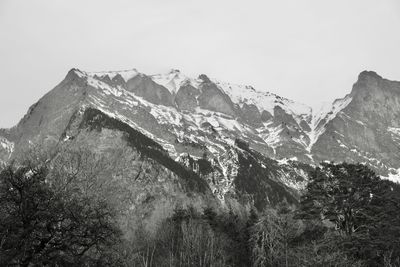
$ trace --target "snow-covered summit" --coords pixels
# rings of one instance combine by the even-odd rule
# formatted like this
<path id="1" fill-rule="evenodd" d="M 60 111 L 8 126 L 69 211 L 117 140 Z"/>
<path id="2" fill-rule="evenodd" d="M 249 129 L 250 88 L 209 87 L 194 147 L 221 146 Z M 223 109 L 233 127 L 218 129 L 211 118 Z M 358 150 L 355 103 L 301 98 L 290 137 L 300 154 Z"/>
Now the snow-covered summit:
<path id="1" fill-rule="evenodd" d="M 187 76 L 183 74 L 178 70 L 176 69 L 172 69 L 172 70 L 166 73 L 150 75 L 151 79 L 156 83 L 165 87 L 166 88 L 173 94 L 177 93 L 180 87 L 186 83 L 188 83 L 193 86 L 193 87 L 198 88 L 199 84 L 200 84 L 201 80 L 192 78 Z"/>
<path id="2" fill-rule="evenodd" d="M 347 107 L 352 100 L 352 96 L 348 95 L 341 99 L 336 100 L 332 103 L 326 102 L 322 103 L 319 109 L 313 112 L 311 121 L 310 126 L 311 130 L 309 134 L 310 141 L 307 147 L 307 150 L 310 151 L 312 147 L 316 142 L 321 135 L 325 132 L 326 126 L 329 122 L 333 120 L 343 109 Z"/>
<path id="3" fill-rule="evenodd" d="M 177 69 L 173 69 L 165 73 L 147 75 L 138 71 L 137 69 L 129 69 L 131 70 L 113 71 L 89 72 L 78 70 L 74 71 L 80 76 L 89 78 L 93 82 L 100 81 L 107 77 L 111 80 L 117 75 L 120 75 L 126 82 L 139 75 L 148 77 L 154 82 L 164 87 L 174 96 L 182 86 L 188 85 L 201 90 L 203 83 L 211 82 L 230 98 L 232 102 L 242 108 L 244 104 L 250 105 L 254 105 L 261 114 L 265 110 L 273 116 L 277 107 L 278 107 L 293 118 L 298 125 L 306 123 L 310 129 L 303 133 L 309 138 L 306 147 L 307 151 L 310 151 L 313 145 L 319 137 L 324 131 L 325 125 L 331 120 L 336 117 L 337 113 L 350 103 L 352 97 L 348 97 L 337 101 L 323 105 L 321 109 L 315 111 L 310 107 L 306 105 L 277 95 L 266 91 L 260 91 L 249 85 L 234 84 L 223 82 L 213 78 L 209 79 L 204 79 L 201 74 L 197 79 L 184 74 Z"/>
<path id="4" fill-rule="evenodd" d="M 141 74 L 136 70 L 138 69 L 133 68 L 133 69 L 114 71 L 105 71 L 91 72 L 83 71 L 78 69 L 74 69 L 74 71 L 78 76 L 82 77 L 86 76 L 87 77 L 103 79 L 107 77 L 111 80 L 115 77 L 115 76 L 120 75 L 125 81 L 126 82 L 139 74 Z"/>
<path id="5" fill-rule="evenodd" d="M 219 160 L 224 153 L 239 140 L 261 154 L 276 160 L 291 158 L 300 163 L 317 164 L 326 160 L 360 162 L 367 164 L 384 176 L 399 169 L 400 156 L 396 152 L 400 146 L 398 115 L 400 111 L 399 99 L 400 83 L 382 79 L 375 75 L 371 79 L 361 80 L 354 85 L 355 90 L 346 97 L 324 105 L 316 110 L 308 106 L 250 86 L 227 83 L 204 75 L 186 75 L 177 69 L 159 74 L 145 74 L 135 69 L 117 71 L 89 72 L 72 69 L 61 83 L 31 108 L 25 118 L 11 134 L 1 134 L 6 139 L 0 140 L 0 160 L 7 160 L 10 154 L 18 151 L 21 137 L 26 144 L 35 138 L 37 132 L 42 132 L 45 137 L 56 129 L 63 133 L 71 115 L 78 109 L 89 107 L 99 110 L 108 115 L 127 124 L 160 144 L 174 158 L 183 153 L 198 158 L 207 155 Z M 71 139 L 64 136 L 61 140 L 66 142 Z M 14 136 L 14 132 L 25 134 Z M 66 136 L 74 136 L 70 133 Z"/>
<path id="6" fill-rule="evenodd" d="M 306 105 L 287 99 L 266 91 L 260 91 L 251 86 L 247 85 L 232 84 L 215 79 L 211 79 L 211 82 L 215 83 L 220 89 L 230 97 L 233 103 L 236 103 L 242 106 L 244 103 L 255 105 L 259 110 L 261 112 L 265 110 L 272 114 L 275 106 L 279 106 L 286 110 L 290 113 L 298 116 L 303 115 L 309 116 L 312 112 L 312 109 Z M 176 69 L 172 69 L 166 73 L 162 73 L 147 75 L 149 77 L 156 83 L 163 86 L 173 94 L 177 92 L 182 85 L 189 84 L 198 89 L 200 85 L 204 81 L 200 78 L 196 78 L 188 76 Z M 101 79 L 107 76 L 112 80 L 118 73 L 126 82 L 130 79 L 140 74 L 145 75 L 134 68 L 129 70 L 111 71 L 87 72 L 76 69 L 75 71 L 78 75 Z"/>
<path id="7" fill-rule="evenodd" d="M 231 84 L 213 78 L 209 80 L 218 86 L 217 87 L 231 98 L 232 102 L 243 106 L 244 103 L 248 104 L 252 104 L 256 106 L 260 112 L 267 111 L 273 115 L 275 106 L 278 106 L 282 108 L 289 114 L 293 115 L 297 118 L 304 118 L 312 116 L 312 109 L 308 106 L 266 91 L 260 91 L 251 86 L 247 85 Z M 152 80 L 168 89 L 172 94 L 176 93 L 182 85 L 188 83 L 194 87 L 199 88 L 200 84 L 205 81 L 201 78 L 196 78 L 190 77 L 175 69 L 173 69 L 167 73 L 150 75 Z"/>
<path id="8" fill-rule="evenodd" d="M 219 81 L 214 79 L 213 82 L 223 90 L 226 94 L 230 96 L 231 100 L 235 103 L 242 105 L 245 103 L 254 105 L 258 108 L 260 112 L 264 111 L 268 111 L 270 114 L 274 114 L 274 108 L 278 106 L 285 110 L 289 114 L 293 115 L 297 118 L 303 118 L 308 117 L 312 115 L 312 110 L 309 106 L 284 98 L 272 93 L 264 91 L 259 91 L 253 87 L 248 85 L 244 85 L 232 84 L 224 82 Z"/>

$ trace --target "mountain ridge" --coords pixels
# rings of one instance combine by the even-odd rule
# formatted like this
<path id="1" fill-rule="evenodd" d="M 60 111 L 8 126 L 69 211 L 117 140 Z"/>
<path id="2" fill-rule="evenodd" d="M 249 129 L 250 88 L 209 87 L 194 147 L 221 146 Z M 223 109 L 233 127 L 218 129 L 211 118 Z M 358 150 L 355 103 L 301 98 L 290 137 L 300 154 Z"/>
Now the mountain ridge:
<path id="1" fill-rule="evenodd" d="M 237 140 L 241 140 L 262 157 L 271 158 L 275 163 L 269 162 L 269 166 L 280 166 L 283 171 L 275 178 L 286 186 L 299 190 L 308 175 L 296 166 L 297 162 L 313 166 L 324 160 L 359 162 L 365 163 L 383 176 L 397 180 L 396 174 L 400 168 L 395 149 L 399 147 L 396 117 L 400 110 L 400 104 L 393 102 L 391 114 L 396 114 L 390 121 L 379 122 L 383 117 L 375 118 L 371 110 L 365 110 L 364 101 L 374 100 L 381 109 L 389 114 L 385 107 L 388 94 L 396 95 L 400 83 L 384 79 L 374 72 L 368 71 L 361 72 L 351 92 L 343 98 L 335 100 L 329 107 L 316 112 L 310 107 L 268 92 L 261 92 L 250 86 L 236 85 L 218 81 L 202 74 L 195 78 L 188 77 L 176 69 L 164 74 L 145 75 L 134 69 L 121 71 L 87 72 L 72 68 L 63 81 L 31 107 L 21 121 L 10 130 L 0 132 L 3 141 L 0 147 L 1 160 L 6 162 L 32 143 L 67 142 L 73 135 L 68 135 L 67 127 L 76 112 L 82 112 L 89 108 L 94 108 L 111 117 L 127 124 L 158 143 L 168 152 L 170 157 L 179 162 L 187 155 L 195 159 L 200 159 L 205 156 L 211 162 L 218 162 L 213 166 L 222 170 L 212 172 L 218 179 L 208 177 L 210 187 L 223 198 L 226 193 L 236 190 L 229 180 L 235 180 L 235 174 L 223 170 L 227 168 L 239 168 L 225 155 L 231 147 L 237 147 Z M 357 137 L 362 125 L 365 137 Z M 293 173 L 295 177 L 287 177 L 288 173 Z"/>

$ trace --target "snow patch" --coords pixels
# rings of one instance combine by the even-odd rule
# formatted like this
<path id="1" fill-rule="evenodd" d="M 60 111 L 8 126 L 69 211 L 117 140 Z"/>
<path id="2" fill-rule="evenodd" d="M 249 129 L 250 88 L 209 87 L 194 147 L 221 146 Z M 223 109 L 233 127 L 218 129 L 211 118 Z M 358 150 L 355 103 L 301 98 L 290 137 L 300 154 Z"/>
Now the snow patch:
<path id="1" fill-rule="evenodd" d="M 383 179 L 389 180 L 396 183 L 400 183 L 400 168 L 396 169 L 390 168 L 391 169 L 388 175 L 389 176 L 381 176 L 382 180 Z"/>
<path id="2" fill-rule="evenodd" d="M 126 82 L 139 74 L 139 72 L 135 69 L 132 69 L 128 70 L 112 71 L 94 72 L 83 72 L 88 76 L 93 78 L 96 76 L 100 78 L 104 78 L 107 76 L 112 80 L 115 76 L 119 74 L 125 81 Z"/>
<path id="3" fill-rule="evenodd" d="M 156 83 L 163 86 L 169 90 L 171 94 L 176 94 L 180 87 L 186 83 L 190 84 L 191 85 L 197 89 L 201 81 L 197 79 L 189 78 L 190 77 L 184 75 L 178 70 L 171 70 L 171 71 L 165 74 L 156 74 L 150 75 L 150 78 Z"/>
<path id="4" fill-rule="evenodd" d="M 274 108 L 278 106 L 294 117 L 298 124 L 302 121 L 300 120 L 306 119 L 310 117 L 312 113 L 312 109 L 309 107 L 303 104 L 284 98 L 269 92 L 264 92 L 258 91 L 251 86 L 232 84 L 218 81 L 214 79 L 213 82 L 221 89 L 231 98 L 232 102 L 239 104 L 241 107 L 245 103 L 250 105 L 251 104 L 255 105 L 259 110 L 260 112 L 264 111 L 268 111 L 272 116 L 274 113 Z"/>
<path id="5" fill-rule="evenodd" d="M 388 127 L 388 131 L 393 134 L 397 136 L 400 136 L 400 128 L 394 127 Z"/>
<path id="6" fill-rule="evenodd" d="M 0 147 L 1 147 L 9 154 L 9 158 L 10 157 L 14 150 L 14 143 L 10 141 L 9 142 L 6 138 L 0 137 Z"/>
<path id="7" fill-rule="evenodd" d="M 311 124 L 310 126 L 311 130 L 309 136 L 310 141 L 306 149 L 309 153 L 313 146 L 321 135 L 325 132 L 325 126 L 332 120 L 336 117 L 338 113 L 342 111 L 352 100 L 352 96 L 348 95 L 342 99 L 335 100 L 331 105 L 324 104 L 317 113 L 312 116 Z"/>
<path id="8" fill-rule="evenodd" d="M 259 135 L 265 143 L 273 149 L 275 155 L 276 153 L 276 148 L 279 144 L 281 140 L 280 139 L 280 135 L 283 130 L 282 124 L 274 127 L 272 125 L 270 128 L 271 123 L 263 123 L 265 127 L 258 128 L 257 130 L 259 133 Z"/>

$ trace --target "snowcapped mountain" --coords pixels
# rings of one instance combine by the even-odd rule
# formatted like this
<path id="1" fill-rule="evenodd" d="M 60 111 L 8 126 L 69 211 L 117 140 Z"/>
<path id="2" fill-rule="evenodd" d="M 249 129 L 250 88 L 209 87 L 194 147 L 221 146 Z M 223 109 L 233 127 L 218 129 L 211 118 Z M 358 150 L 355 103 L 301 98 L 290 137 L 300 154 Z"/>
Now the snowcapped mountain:
<path id="1" fill-rule="evenodd" d="M 123 99 L 117 100 L 120 105 L 133 105 L 149 108 L 149 112 L 159 125 L 164 125 L 163 129 L 168 128 L 168 134 L 179 143 L 209 144 L 206 152 L 213 154 L 224 149 L 220 146 L 228 143 L 232 144 L 237 137 L 252 144 L 257 143 L 256 149 L 264 154 L 278 158 L 293 157 L 293 155 L 286 155 L 283 149 L 276 152 L 275 148 L 287 143 L 300 150 L 309 144 L 311 129 L 312 111 L 308 107 L 270 93 L 262 93 L 249 86 L 232 85 L 211 80 L 206 75 L 201 75 L 197 78 L 189 78 L 175 69 L 168 73 L 148 76 L 132 71 L 128 74 L 124 73 L 126 78 L 121 79 L 122 75 L 102 73 L 88 73 L 76 70 L 76 74 L 81 78 L 86 79 L 89 85 L 103 92 L 103 94 L 91 97 L 93 103 L 102 108 L 108 109 L 101 101 L 103 95 L 112 95 Z M 181 153 L 187 153 L 187 148 L 174 145 L 169 147 L 172 156 L 176 157 Z M 206 151 L 192 151 L 196 157 L 201 155 Z M 283 141 L 285 132 L 292 140 Z M 115 111 L 109 109 L 109 114 Z M 212 138 L 208 138 L 211 132 Z"/>
<path id="2" fill-rule="evenodd" d="M 131 136 L 131 131 L 158 144 L 157 150 L 163 155 L 163 161 L 151 154 L 158 163 L 167 168 L 172 164 L 166 157 L 193 173 L 198 179 L 205 180 L 214 196 L 223 202 L 232 197 L 236 199 L 247 197 L 260 206 L 266 202 L 278 201 L 280 197 L 294 201 L 298 196 L 298 190 L 303 187 L 312 168 L 320 162 L 326 160 L 361 162 L 367 164 L 383 176 L 394 178 L 400 167 L 398 151 L 400 147 L 400 83 L 387 80 L 372 72 L 362 72 L 349 95 L 315 111 L 303 104 L 248 86 L 231 84 L 212 79 L 203 74 L 197 77 L 188 77 L 176 69 L 164 74 L 147 75 L 135 70 L 100 72 L 87 72 L 72 68 L 63 81 L 30 108 L 24 118 L 12 129 L 0 131 L 0 156 L 3 161 L 16 157 L 32 144 L 37 143 L 43 145 L 76 143 L 82 140 L 92 143 L 88 137 L 93 129 L 105 129 Z M 112 142 L 109 135 L 97 138 L 96 150 L 110 149 Z M 183 175 L 174 169 L 176 175 Z"/>

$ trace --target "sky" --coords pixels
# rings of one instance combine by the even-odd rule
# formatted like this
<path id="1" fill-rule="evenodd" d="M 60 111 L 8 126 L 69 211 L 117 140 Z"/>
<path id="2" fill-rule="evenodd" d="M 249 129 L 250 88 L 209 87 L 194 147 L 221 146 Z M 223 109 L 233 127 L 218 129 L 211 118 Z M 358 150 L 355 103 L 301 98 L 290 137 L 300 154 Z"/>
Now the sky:
<path id="1" fill-rule="evenodd" d="M 400 0 L 274 0 L 197 0 L 112 0 L 107 1 L 97 0 L 0 0 L 0 127 L 11 127 L 19 121 L 31 105 L 60 82 L 71 67 L 87 71 L 121 70 L 135 68 L 147 74 L 166 72 L 170 69 L 179 69 L 184 74 L 195 77 L 203 73 L 210 77 L 223 81 L 254 86 L 257 90 L 272 92 L 284 97 L 315 107 L 321 103 L 340 98 L 349 92 L 359 73 L 364 70 L 374 70 L 383 77 L 393 80 L 400 80 Z"/>

